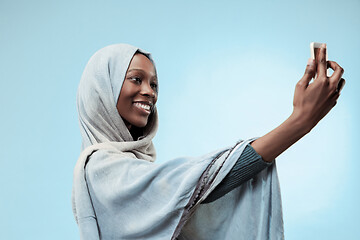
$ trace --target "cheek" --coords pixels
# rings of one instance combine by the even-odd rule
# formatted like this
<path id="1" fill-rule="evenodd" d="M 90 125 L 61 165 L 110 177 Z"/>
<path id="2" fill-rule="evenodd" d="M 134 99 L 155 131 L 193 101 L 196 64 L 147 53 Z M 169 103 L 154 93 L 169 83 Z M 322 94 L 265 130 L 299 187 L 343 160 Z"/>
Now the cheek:
<path id="1" fill-rule="evenodd" d="M 125 82 L 120 92 L 119 98 L 118 102 L 127 102 L 132 100 L 132 99 L 137 93 L 136 89 L 130 84 L 125 84 Z"/>
<path id="2" fill-rule="evenodd" d="M 158 94 L 156 93 L 154 100 L 154 103 L 155 105 L 158 99 Z"/>
<path id="3" fill-rule="evenodd" d="M 130 107 L 131 103 L 131 99 L 128 97 L 126 96 L 128 95 L 123 92 L 121 92 L 116 106 L 119 113 L 121 115 L 127 112 Z"/>

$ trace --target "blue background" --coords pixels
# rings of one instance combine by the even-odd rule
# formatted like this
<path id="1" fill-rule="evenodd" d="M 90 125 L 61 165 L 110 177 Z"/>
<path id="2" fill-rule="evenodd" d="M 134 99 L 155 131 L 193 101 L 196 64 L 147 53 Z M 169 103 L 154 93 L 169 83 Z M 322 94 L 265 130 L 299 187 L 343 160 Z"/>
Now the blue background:
<path id="1" fill-rule="evenodd" d="M 71 210 L 72 171 L 80 151 L 81 140 L 78 126 L 75 99 L 78 83 L 87 61 L 94 52 L 107 45 L 122 42 L 133 44 L 153 53 L 160 81 L 160 94 L 158 105 L 160 116 L 160 128 L 154 141 L 157 149 L 159 163 L 178 156 L 195 156 L 232 144 L 237 140 L 263 135 L 278 125 L 291 114 L 294 86 L 301 77 L 310 54 L 309 42 L 327 42 L 329 58 L 339 62 L 345 70 L 346 85 L 336 107 L 318 125 L 315 129 L 277 159 L 282 193 L 286 239 L 359 239 L 360 192 L 359 183 L 359 113 L 360 19 L 360 0 L 332 1 L 195 1 L 36 1 L 0 0 L 0 98 L 2 109 L 0 129 L 1 134 L 0 183 L 0 229 L 1 239 L 78 239 L 78 231 Z"/>

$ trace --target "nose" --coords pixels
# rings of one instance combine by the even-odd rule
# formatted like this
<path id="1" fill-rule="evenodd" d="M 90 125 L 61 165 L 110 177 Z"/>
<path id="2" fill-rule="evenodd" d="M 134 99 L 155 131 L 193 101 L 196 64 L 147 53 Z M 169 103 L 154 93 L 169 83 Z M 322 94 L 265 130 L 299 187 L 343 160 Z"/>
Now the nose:
<path id="1" fill-rule="evenodd" d="M 150 85 L 149 83 L 143 82 L 143 84 L 141 84 L 141 90 L 140 94 L 144 96 L 152 97 L 154 98 L 156 94 L 154 90 Z"/>

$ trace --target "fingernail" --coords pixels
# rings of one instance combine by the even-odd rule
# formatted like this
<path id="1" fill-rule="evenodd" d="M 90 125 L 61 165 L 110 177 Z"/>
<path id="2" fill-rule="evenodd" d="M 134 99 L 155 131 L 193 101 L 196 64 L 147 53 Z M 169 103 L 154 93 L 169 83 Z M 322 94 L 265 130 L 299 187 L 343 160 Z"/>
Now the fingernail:
<path id="1" fill-rule="evenodd" d="M 313 64 L 313 60 L 314 59 L 310 58 L 308 59 L 308 63 L 306 64 L 311 65 Z"/>
<path id="2" fill-rule="evenodd" d="M 321 48 L 326 48 L 326 43 L 323 43 L 321 46 Z"/>

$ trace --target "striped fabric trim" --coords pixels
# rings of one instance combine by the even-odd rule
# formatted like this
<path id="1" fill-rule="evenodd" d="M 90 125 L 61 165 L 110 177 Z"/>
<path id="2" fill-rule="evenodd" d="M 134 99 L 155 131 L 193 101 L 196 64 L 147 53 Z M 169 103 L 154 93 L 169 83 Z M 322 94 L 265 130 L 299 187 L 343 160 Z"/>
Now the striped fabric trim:
<path id="1" fill-rule="evenodd" d="M 245 148 L 240 157 L 237 161 L 234 166 L 228 174 L 216 188 L 210 194 L 202 203 L 209 203 L 214 201 L 223 196 L 234 189 L 242 184 L 252 178 L 260 172 L 272 164 L 264 161 L 260 155 L 256 152 L 249 143 Z"/>

